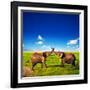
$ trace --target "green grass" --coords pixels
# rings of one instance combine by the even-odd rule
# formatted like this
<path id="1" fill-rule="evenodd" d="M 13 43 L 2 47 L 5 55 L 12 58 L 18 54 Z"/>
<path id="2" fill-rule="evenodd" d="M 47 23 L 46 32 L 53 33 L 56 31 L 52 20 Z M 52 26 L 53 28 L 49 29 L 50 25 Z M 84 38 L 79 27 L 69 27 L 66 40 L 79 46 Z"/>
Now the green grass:
<path id="1" fill-rule="evenodd" d="M 45 76 L 60 75 L 66 75 L 79 74 L 79 52 L 74 52 L 75 58 L 76 56 L 76 61 L 75 62 L 76 66 L 75 67 L 70 64 L 65 64 L 64 67 L 62 67 L 60 66 L 61 62 L 59 61 L 61 61 L 59 57 L 56 55 L 52 55 L 48 57 L 47 56 L 47 60 L 46 63 L 48 67 L 47 68 L 43 67 L 45 68 L 41 68 L 41 64 L 38 63 L 34 68 L 34 70 L 32 74 L 32 76 Z M 34 52 L 23 52 L 23 66 L 26 66 L 30 68 L 32 67 L 31 61 L 31 57 L 33 53 Z M 66 53 L 68 53 L 67 51 Z"/>

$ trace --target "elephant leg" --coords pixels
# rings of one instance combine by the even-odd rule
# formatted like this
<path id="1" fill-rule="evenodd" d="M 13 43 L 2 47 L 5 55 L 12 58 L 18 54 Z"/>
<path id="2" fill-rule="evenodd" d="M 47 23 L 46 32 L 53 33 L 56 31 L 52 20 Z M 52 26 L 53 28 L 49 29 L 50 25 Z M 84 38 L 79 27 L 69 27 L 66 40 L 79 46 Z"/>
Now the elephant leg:
<path id="1" fill-rule="evenodd" d="M 37 63 L 32 63 L 32 70 L 34 70 L 34 68 Z"/>
<path id="2" fill-rule="evenodd" d="M 75 66 L 75 60 L 73 60 L 72 65 Z"/>
<path id="3" fill-rule="evenodd" d="M 45 64 L 43 61 L 41 64 L 41 68 L 44 68 Z"/>
<path id="4" fill-rule="evenodd" d="M 46 67 L 46 62 L 44 61 L 46 61 L 44 57 L 42 60 L 42 67 L 41 65 L 42 69 L 44 67 Z"/>
<path id="5" fill-rule="evenodd" d="M 41 68 L 45 68 L 43 67 L 47 68 L 47 66 L 46 62 L 42 62 L 41 64 Z"/>
<path id="6" fill-rule="evenodd" d="M 64 57 L 62 60 L 61 58 L 61 66 L 64 66 L 65 61 Z"/>
<path id="7" fill-rule="evenodd" d="M 45 61 L 44 63 L 46 68 L 47 68 L 47 65 Z"/>

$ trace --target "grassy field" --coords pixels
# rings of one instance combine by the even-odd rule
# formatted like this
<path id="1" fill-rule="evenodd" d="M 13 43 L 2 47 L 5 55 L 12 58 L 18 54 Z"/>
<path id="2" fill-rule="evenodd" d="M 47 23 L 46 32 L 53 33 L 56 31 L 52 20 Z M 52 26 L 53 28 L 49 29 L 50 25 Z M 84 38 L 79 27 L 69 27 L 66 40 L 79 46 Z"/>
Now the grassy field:
<path id="1" fill-rule="evenodd" d="M 34 70 L 32 74 L 32 75 L 29 76 L 44 76 L 59 75 L 70 75 L 79 74 L 79 52 L 74 52 L 74 54 L 76 58 L 75 63 L 77 65 L 73 66 L 69 64 L 65 64 L 64 67 L 62 67 L 60 66 L 61 62 L 59 61 L 61 61 L 59 57 L 56 55 L 52 55 L 48 57 L 46 63 L 48 67 L 46 68 L 41 68 L 41 64 L 38 63 L 34 68 Z M 32 66 L 31 62 L 30 62 L 32 54 L 34 53 L 32 52 L 23 52 L 23 68 L 25 66 L 31 68 Z"/>

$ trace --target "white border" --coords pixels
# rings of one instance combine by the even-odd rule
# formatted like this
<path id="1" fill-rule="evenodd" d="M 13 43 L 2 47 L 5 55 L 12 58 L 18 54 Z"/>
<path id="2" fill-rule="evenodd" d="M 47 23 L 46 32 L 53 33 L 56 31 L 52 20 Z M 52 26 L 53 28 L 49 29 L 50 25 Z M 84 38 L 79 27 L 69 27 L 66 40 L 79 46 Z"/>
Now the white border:
<path id="1" fill-rule="evenodd" d="M 83 50 L 84 46 L 84 11 L 83 10 L 69 9 L 63 9 L 49 8 L 45 8 L 31 7 L 18 7 L 18 83 L 27 83 L 38 82 L 53 81 L 57 81 L 72 80 L 81 80 L 79 79 L 83 80 L 84 78 L 84 48 Z M 70 75 L 56 76 L 49 76 L 35 77 L 31 77 L 21 78 L 21 10 L 29 10 L 42 11 L 46 11 L 59 12 L 63 12 L 76 13 L 76 14 L 80 13 L 80 24 L 79 22 L 80 28 L 79 27 L 80 30 L 80 74 L 78 75 Z"/>

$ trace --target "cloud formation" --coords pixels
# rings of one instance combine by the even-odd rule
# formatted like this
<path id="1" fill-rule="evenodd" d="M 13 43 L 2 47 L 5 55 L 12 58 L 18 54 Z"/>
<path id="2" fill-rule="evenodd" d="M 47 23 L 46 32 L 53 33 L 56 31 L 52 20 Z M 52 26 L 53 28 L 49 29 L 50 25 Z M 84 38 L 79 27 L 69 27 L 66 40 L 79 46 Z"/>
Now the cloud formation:
<path id="1" fill-rule="evenodd" d="M 36 44 L 42 45 L 43 43 L 43 41 L 37 41 Z"/>
<path id="2" fill-rule="evenodd" d="M 43 37 L 40 35 L 38 35 L 38 40 L 43 40 Z"/>
<path id="3" fill-rule="evenodd" d="M 70 40 L 69 41 L 68 43 L 67 41 L 67 45 L 73 45 L 77 44 L 79 39 L 77 38 L 78 39 Z"/>
<path id="4" fill-rule="evenodd" d="M 41 45 L 45 42 L 43 42 L 43 37 L 40 35 L 38 35 L 37 39 L 36 44 Z"/>
<path id="5" fill-rule="evenodd" d="M 75 38 L 77 39 L 69 40 L 67 43 L 67 50 L 74 51 L 79 51 L 79 38 Z"/>

